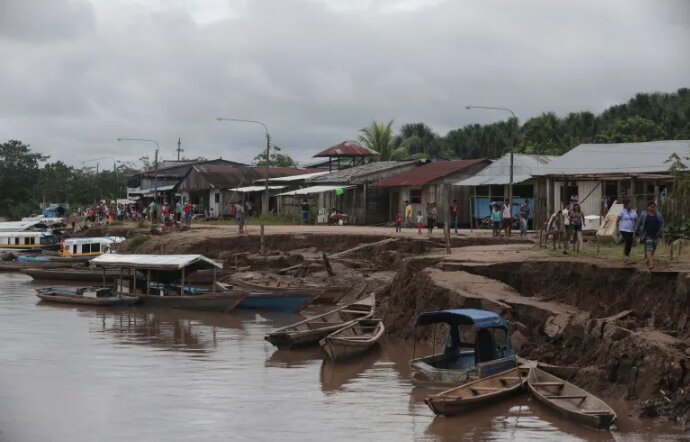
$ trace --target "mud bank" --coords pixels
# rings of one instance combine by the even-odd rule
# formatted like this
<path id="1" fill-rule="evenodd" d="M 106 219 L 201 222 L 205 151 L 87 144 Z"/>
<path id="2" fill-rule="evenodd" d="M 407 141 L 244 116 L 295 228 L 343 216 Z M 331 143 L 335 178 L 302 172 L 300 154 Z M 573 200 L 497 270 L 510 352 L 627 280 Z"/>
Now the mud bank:
<path id="1" fill-rule="evenodd" d="M 414 315 L 424 311 L 463 307 L 488 309 L 501 314 L 511 324 L 511 340 L 520 356 L 562 366 L 579 367 L 572 381 L 605 398 L 632 401 L 638 416 L 663 415 L 676 418 L 684 425 L 688 425 L 690 417 L 690 341 L 687 273 L 681 272 L 647 272 L 623 267 L 599 266 L 582 262 L 547 260 L 532 260 L 524 262 L 478 263 L 469 261 L 465 264 L 454 263 L 452 271 L 446 271 L 443 260 L 406 259 L 401 265 L 396 277 L 386 292 L 380 311 L 390 333 L 405 338 L 412 338 Z"/>

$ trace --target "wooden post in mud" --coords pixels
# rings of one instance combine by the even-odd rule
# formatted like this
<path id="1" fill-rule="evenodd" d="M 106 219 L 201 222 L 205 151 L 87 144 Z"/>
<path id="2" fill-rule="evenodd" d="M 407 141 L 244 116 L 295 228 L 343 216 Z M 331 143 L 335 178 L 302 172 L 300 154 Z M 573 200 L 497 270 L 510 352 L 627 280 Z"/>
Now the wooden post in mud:
<path id="1" fill-rule="evenodd" d="M 264 231 L 264 226 L 262 223 L 260 226 L 260 251 L 262 255 L 265 255 L 265 250 Z"/>
<path id="2" fill-rule="evenodd" d="M 183 267 L 181 271 L 181 280 L 180 295 L 183 296 L 184 294 L 185 275 L 185 268 Z M 215 286 L 214 289 L 215 291 Z"/>
<path id="3" fill-rule="evenodd" d="M 540 229 L 539 238 L 539 246 L 540 250 L 542 248 L 543 240 L 543 229 Z"/>
<path id="4" fill-rule="evenodd" d="M 335 274 L 333 270 L 326 254 L 327 253 L 322 253 L 322 257 L 325 269 L 329 275 L 330 276 L 335 276 Z"/>
<path id="5" fill-rule="evenodd" d="M 444 234 L 445 238 L 446 250 L 447 254 L 451 254 L 450 239 L 450 227 L 448 223 L 447 222 L 444 226 Z"/>

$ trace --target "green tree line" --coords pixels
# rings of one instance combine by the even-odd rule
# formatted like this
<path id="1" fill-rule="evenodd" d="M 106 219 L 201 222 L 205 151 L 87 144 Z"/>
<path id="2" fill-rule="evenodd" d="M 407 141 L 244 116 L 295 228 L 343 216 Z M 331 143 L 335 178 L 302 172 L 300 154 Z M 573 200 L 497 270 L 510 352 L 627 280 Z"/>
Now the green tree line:
<path id="1" fill-rule="evenodd" d="M 416 158 L 447 159 L 496 158 L 508 152 L 514 144 L 516 152 L 525 153 L 560 155 L 582 143 L 613 143 L 679 139 L 690 139 L 690 88 L 682 88 L 672 93 L 639 93 L 626 103 L 612 106 L 598 115 L 588 111 L 573 112 L 561 117 L 550 111 L 526 120 L 522 125 L 514 118 L 483 125 L 475 124 L 451 130 L 444 136 L 438 135 L 425 123 L 402 124 L 397 134 L 393 133 L 393 120 L 386 123 L 375 121 L 369 126 L 361 130 L 358 138 L 361 143 L 380 153 L 380 160 L 396 160 Z"/>
<path id="2" fill-rule="evenodd" d="M 116 196 L 122 198 L 126 193 L 127 177 L 136 171 L 129 165 L 117 164 L 117 173 L 113 170 L 100 170 L 97 174 L 94 168 L 75 168 L 60 161 L 45 163 L 50 157 L 32 151 L 28 145 L 16 140 L 11 140 L 0 145 L 0 216 L 9 219 L 16 219 L 39 211 L 39 204 L 44 200 L 48 203 L 68 203 L 72 205 L 83 205 L 92 204 L 102 199 L 112 199 Z"/>

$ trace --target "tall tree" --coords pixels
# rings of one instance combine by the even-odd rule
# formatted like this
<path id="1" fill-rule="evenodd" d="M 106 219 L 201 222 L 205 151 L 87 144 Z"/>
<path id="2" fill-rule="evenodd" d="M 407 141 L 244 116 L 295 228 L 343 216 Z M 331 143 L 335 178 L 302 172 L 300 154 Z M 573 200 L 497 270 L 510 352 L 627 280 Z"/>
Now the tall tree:
<path id="1" fill-rule="evenodd" d="M 278 146 L 273 146 L 273 150 L 270 155 L 270 159 L 269 164 L 270 167 L 295 167 L 296 163 L 289 155 L 281 153 L 281 148 Z M 266 153 L 267 152 L 263 151 L 253 159 L 257 166 L 266 166 Z"/>
<path id="2" fill-rule="evenodd" d="M 8 142 L 0 144 L 0 216 L 16 217 L 22 214 L 27 206 L 36 206 L 31 201 L 32 191 L 40 174 L 39 163 L 49 157 L 31 151 L 30 146 L 16 140 L 9 140 Z"/>
<path id="3" fill-rule="evenodd" d="M 373 120 L 371 125 L 360 130 L 359 141 L 367 147 L 379 153 L 378 157 L 379 161 L 389 161 L 392 157 L 394 147 L 392 130 L 393 120 L 391 120 L 386 124 Z"/>

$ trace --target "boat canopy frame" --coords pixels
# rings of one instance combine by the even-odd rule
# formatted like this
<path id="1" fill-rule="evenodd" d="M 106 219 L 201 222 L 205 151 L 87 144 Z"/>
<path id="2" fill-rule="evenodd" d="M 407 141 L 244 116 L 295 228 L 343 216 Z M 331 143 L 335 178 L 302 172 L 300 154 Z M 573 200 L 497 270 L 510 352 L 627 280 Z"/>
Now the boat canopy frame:
<path id="1" fill-rule="evenodd" d="M 490 311 L 475 309 L 453 309 L 439 311 L 422 313 L 416 318 L 415 327 L 435 324 L 440 323 L 446 323 L 453 327 L 460 325 L 472 325 L 478 330 L 492 328 L 501 328 L 507 331 L 508 327 L 506 321 L 497 314 Z"/>

